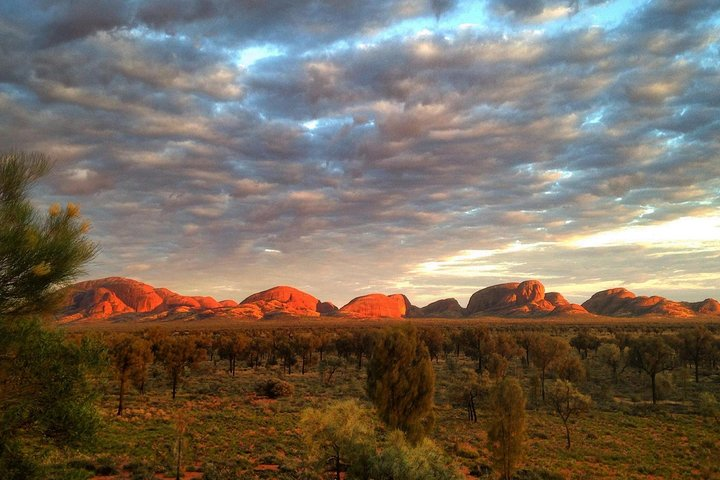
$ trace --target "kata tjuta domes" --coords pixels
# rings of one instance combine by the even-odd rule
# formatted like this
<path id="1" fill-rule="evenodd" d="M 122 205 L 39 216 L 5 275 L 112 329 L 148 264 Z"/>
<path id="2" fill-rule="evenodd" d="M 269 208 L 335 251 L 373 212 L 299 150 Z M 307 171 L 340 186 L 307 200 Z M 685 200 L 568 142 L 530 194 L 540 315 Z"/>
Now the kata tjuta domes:
<path id="1" fill-rule="evenodd" d="M 464 309 L 455 298 L 446 298 L 432 302 L 421 308 L 413 305 L 405 295 L 398 293 L 390 295 L 375 293 L 357 297 L 338 309 L 333 303 L 320 300 L 312 295 L 290 286 L 278 286 L 252 294 L 239 303 L 233 300 L 218 301 L 208 296 L 185 296 L 164 288 L 157 288 L 135 280 L 119 277 L 111 277 L 77 283 L 67 289 L 66 302 L 60 316 L 60 322 L 88 322 L 117 317 L 130 321 L 140 318 L 145 321 L 181 318 L 187 320 L 211 318 L 233 320 L 255 320 L 282 317 L 297 317 L 312 318 L 334 316 L 338 318 L 381 318 L 396 319 L 422 317 L 429 318 L 453 318 L 487 316 L 512 317 L 540 317 L 552 315 L 597 315 L 627 317 L 650 315 L 678 317 L 692 317 L 698 315 L 720 315 L 720 305 L 714 298 L 698 302 L 679 302 L 656 296 L 638 296 L 624 288 L 611 289 L 596 293 L 582 305 L 571 303 L 559 292 L 546 292 L 543 284 L 537 280 L 499 284 L 480 289 L 473 294 Z"/>

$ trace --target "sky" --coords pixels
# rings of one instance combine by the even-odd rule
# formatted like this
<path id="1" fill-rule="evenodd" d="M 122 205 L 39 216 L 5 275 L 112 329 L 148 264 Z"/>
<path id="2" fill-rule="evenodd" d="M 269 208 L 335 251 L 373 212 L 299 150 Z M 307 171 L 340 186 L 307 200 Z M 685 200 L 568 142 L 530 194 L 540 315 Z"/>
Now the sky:
<path id="1" fill-rule="evenodd" d="M 455 297 L 464 305 L 475 290 L 494 284 L 535 278 L 577 303 L 606 288 L 623 286 L 635 292 L 691 301 L 720 296 L 720 1 L 716 0 L 472 0 L 283 1 L 219 0 L 5 0 L 0 3 L 0 149 L 41 151 L 55 160 L 54 170 L 33 193 L 38 207 L 76 201 L 93 226 L 89 234 L 102 248 L 83 278 L 125 276 L 184 293 L 239 300 L 274 285 L 291 285 L 339 305 L 367 293 L 404 293 L 418 307 L 440 298 Z"/>

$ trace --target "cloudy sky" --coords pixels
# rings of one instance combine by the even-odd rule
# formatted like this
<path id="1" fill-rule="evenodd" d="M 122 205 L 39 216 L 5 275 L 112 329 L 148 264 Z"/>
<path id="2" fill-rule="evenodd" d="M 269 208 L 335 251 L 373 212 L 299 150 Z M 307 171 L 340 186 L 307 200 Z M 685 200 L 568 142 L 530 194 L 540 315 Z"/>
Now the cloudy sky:
<path id="1" fill-rule="evenodd" d="M 122 275 L 185 293 L 237 299 L 278 284 L 290 284 L 338 305 L 366 292 L 405 293 L 417 306 L 454 295 L 463 305 L 474 291 L 491 284 L 535 278 L 577 302 L 604 288 L 624 286 L 640 294 L 659 294 L 684 301 L 720 296 L 720 6 L 719 0 L 526 0 L 233 1 L 229 0 L 6 0 L 0 3 L 0 149 L 39 150 L 57 160 L 54 171 L 35 192 L 39 207 L 55 202 L 79 202 L 103 251 L 87 270 L 87 278 Z"/>

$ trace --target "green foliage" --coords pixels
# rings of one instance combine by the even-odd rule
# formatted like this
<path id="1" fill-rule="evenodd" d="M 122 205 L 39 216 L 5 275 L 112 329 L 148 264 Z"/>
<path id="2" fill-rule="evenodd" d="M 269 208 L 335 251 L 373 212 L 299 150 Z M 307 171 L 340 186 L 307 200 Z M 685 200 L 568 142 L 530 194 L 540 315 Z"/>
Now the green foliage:
<path id="1" fill-rule="evenodd" d="M 535 334 L 530 337 L 531 362 L 538 368 L 540 375 L 542 400 L 545 401 L 545 381 L 547 372 L 552 369 L 553 364 L 558 362 L 565 358 L 569 354 L 570 346 L 564 339 L 553 337 L 547 334 Z"/>
<path id="2" fill-rule="evenodd" d="M 45 216 L 39 215 L 28 198 L 28 191 L 36 181 L 48 172 L 50 165 L 47 157 L 37 153 L 10 152 L 0 155 L 0 316 L 21 314 L 44 313 L 52 311 L 62 299 L 61 287 L 66 286 L 79 275 L 84 264 L 96 255 L 97 247 L 84 236 L 90 225 L 79 217 L 79 207 L 70 203 L 64 209 L 54 204 Z"/>
<path id="3" fill-rule="evenodd" d="M 308 456 L 316 469 L 321 472 L 332 471 L 336 478 L 340 478 L 340 473 L 346 471 L 349 478 L 364 478 L 368 470 L 369 459 L 375 452 L 375 438 L 371 412 L 353 399 L 335 402 L 322 409 L 306 409 L 301 414 L 300 426 L 307 449 Z"/>
<path id="4" fill-rule="evenodd" d="M 453 465 L 451 459 L 430 439 L 424 438 L 415 444 L 408 442 L 403 432 L 395 431 L 389 434 L 384 448 L 371 459 L 370 472 L 369 478 L 380 480 L 424 480 L 428 479 L 441 480 L 459 480 L 464 478 Z"/>
<path id="5" fill-rule="evenodd" d="M 119 382 L 119 397 L 117 415 L 122 415 L 124 404 L 124 398 L 127 382 L 134 379 L 137 385 L 144 385 L 145 378 L 149 367 L 153 360 L 152 345 L 149 341 L 137 336 L 128 334 L 119 334 L 110 338 L 109 342 L 110 344 L 109 353 L 110 353 L 114 370 Z"/>
<path id="6" fill-rule="evenodd" d="M 597 356 L 600 362 L 611 370 L 612 374 L 613 382 L 617 384 L 619 374 L 624 370 L 628 357 L 628 349 L 621 350 L 619 346 L 613 343 L 602 343 L 597 351 Z"/>
<path id="7" fill-rule="evenodd" d="M 697 403 L 698 412 L 704 417 L 713 419 L 717 422 L 720 422 L 720 403 L 712 393 L 708 392 L 703 392 L 698 396 Z"/>
<path id="8" fill-rule="evenodd" d="M 491 421 L 488 433 L 489 446 L 494 465 L 500 471 L 502 480 L 510 480 L 518 462 L 522 458 L 526 431 L 525 395 L 519 382 L 516 378 L 506 378 L 495 386 L 491 394 L 490 403 Z"/>
<path id="9" fill-rule="evenodd" d="M 271 378 L 262 381 L 256 384 L 255 389 L 256 393 L 267 397 L 273 399 L 292 396 L 295 390 L 293 385 L 291 383 L 278 379 Z"/>
<path id="10" fill-rule="evenodd" d="M 646 373 L 651 378 L 652 400 L 654 405 L 657 400 L 657 391 L 656 378 L 658 373 L 673 369 L 675 358 L 675 352 L 662 336 L 658 335 L 643 335 L 632 340 L 630 345 L 629 360 L 629 364 Z"/>
<path id="11" fill-rule="evenodd" d="M 0 478 L 33 478 L 32 458 L 26 455 L 25 446 L 35 438 L 43 438 L 57 445 L 78 445 L 89 440 L 96 431 L 99 420 L 94 404 L 95 392 L 87 380 L 88 366 L 87 358 L 96 353 L 87 342 L 75 343 L 67 340 L 60 331 L 44 328 L 39 321 L 19 318 L 11 322 L 0 322 L 0 381 Z"/>
<path id="12" fill-rule="evenodd" d="M 201 361 L 206 359 L 206 351 L 198 347 L 195 339 L 189 336 L 173 336 L 164 338 L 160 341 L 157 356 L 160 361 L 164 366 L 172 384 L 172 398 L 175 399 L 178 385 L 185 374 L 186 369 L 195 368 Z"/>
<path id="13" fill-rule="evenodd" d="M 378 339 L 367 366 L 367 393 L 377 408 L 381 419 L 392 429 L 397 428 L 405 432 L 411 442 L 416 442 L 423 438 L 434 424 L 433 402 L 435 382 L 435 376 L 427 348 L 420 339 L 415 328 L 411 326 L 387 328 Z"/>
<path id="14" fill-rule="evenodd" d="M 571 446 L 570 432 L 568 422 L 571 417 L 577 416 L 589 410 L 591 404 L 591 400 L 590 396 L 582 394 L 576 388 L 570 381 L 564 380 L 556 380 L 548 390 L 547 395 L 548 400 L 552 408 L 562 421 L 566 431 L 566 446 L 569 450 Z"/>

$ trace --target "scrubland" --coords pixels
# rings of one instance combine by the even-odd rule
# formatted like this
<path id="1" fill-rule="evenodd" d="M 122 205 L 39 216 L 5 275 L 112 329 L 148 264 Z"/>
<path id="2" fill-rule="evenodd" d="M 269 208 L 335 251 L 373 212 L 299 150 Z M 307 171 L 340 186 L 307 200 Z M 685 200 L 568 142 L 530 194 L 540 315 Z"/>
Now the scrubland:
<path id="1" fill-rule="evenodd" d="M 710 349 L 699 358 L 697 383 L 693 364 L 678 339 L 697 326 L 674 320 L 592 321 L 577 325 L 568 319 L 551 321 L 482 319 L 435 322 L 429 319 L 413 322 L 429 346 L 435 372 L 435 425 L 430 434 L 466 478 L 497 478 L 487 446 L 488 392 L 497 379 L 507 375 L 519 378 L 527 398 L 527 439 L 514 479 L 591 478 L 720 478 L 720 412 L 712 399 L 720 398 L 719 326 L 708 322 L 702 328 L 710 334 Z M 72 332 L 73 336 L 88 335 L 110 345 L 116 335 L 131 335 L 159 344 L 167 336 L 188 336 L 205 352 L 183 368 L 174 400 L 167 369 L 157 357 L 148 365 L 141 392 L 136 378 L 126 389 L 122 415 L 118 415 L 118 373 L 109 354 L 107 368 L 96 375 L 103 426 L 92 447 L 81 452 L 39 447 L 56 478 L 174 478 L 178 465 L 177 447 L 181 446 L 180 464 L 181 478 L 229 479 L 234 478 L 262 479 L 335 478 L 319 471 L 307 460 L 307 448 L 299 422 L 301 412 L 309 407 L 321 408 L 337 400 L 353 398 L 372 409 L 365 390 L 365 365 L 372 351 L 372 336 L 385 324 L 365 321 L 315 323 L 293 319 L 235 325 L 236 329 L 209 331 L 194 324 L 116 334 L 110 330 L 129 330 L 128 325 L 96 331 Z M 584 348 L 567 347 L 582 371 L 569 372 L 560 368 L 548 368 L 546 382 L 549 386 L 558 377 L 570 377 L 579 391 L 593 398 L 589 412 L 569 418 L 572 446 L 566 449 L 564 426 L 538 390 L 540 370 L 521 345 L 526 338 L 545 333 Z M 674 349 L 669 366 L 656 377 L 656 404 L 652 402 L 650 376 L 630 361 L 631 340 L 640 336 L 660 336 Z M 488 338 L 512 338 L 514 342 L 501 353 L 506 362 L 490 361 L 491 349 L 480 353 L 467 342 L 470 330 L 480 328 Z M 618 345 L 622 355 L 616 374 L 598 351 L 601 344 Z M 292 385 L 273 399 L 257 388 L 260 383 L 271 378 Z M 476 383 L 476 422 L 469 420 L 465 395 L 469 378 Z M 232 356 L 223 345 L 239 335 L 240 345 Z M 370 419 L 381 437 L 388 434 L 377 419 Z M 234 374 L 230 372 L 230 357 L 236 357 Z M 578 336 L 591 340 L 588 346 L 577 340 Z"/>

